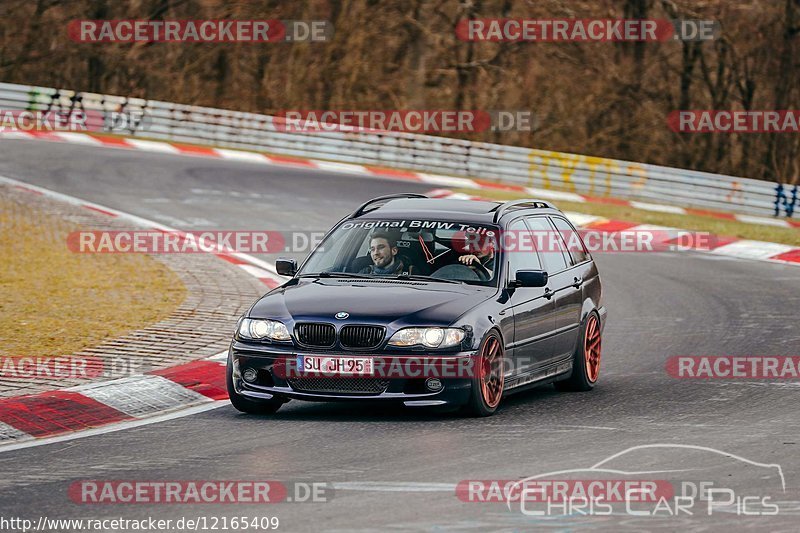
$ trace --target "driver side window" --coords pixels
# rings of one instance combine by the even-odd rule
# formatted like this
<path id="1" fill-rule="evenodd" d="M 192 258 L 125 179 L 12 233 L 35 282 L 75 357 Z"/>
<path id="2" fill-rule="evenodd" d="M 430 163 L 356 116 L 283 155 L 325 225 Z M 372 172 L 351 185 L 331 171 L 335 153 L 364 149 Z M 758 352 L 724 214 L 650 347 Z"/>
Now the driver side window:
<path id="1" fill-rule="evenodd" d="M 515 273 L 519 270 L 542 270 L 541 263 L 534 244 L 534 237 L 522 218 L 511 223 L 507 230 L 510 234 L 503 240 L 503 244 L 509 259 L 509 275 L 508 279 L 515 279 Z"/>

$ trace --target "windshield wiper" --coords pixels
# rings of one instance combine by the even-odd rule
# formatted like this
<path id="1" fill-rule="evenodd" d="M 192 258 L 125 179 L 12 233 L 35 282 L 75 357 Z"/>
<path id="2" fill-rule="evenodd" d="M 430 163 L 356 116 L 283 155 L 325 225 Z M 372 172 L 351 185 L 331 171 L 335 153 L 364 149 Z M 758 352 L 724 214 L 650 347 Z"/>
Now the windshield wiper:
<path id="1" fill-rule="evenodd" d="M 419 281 L 428 281 L 449 283 L 462 284 L 466 284 L 466 282 L 459 280 L 455 280 L 440 278 L 424 275 L 414 275 L 406 273 L 402 273 L 390 279 L 406 280 Z"/>
<path id="2" fill-rule="evenodd" d="M 335 272 L 320 272 L 316 273 L 306 273 L 295 276 L 298 278 L 312 277 L 323 278 L 345 278 L 368 279 L 402 280 L 417 281 L 427 281 L 448 283 L 461 284 L 466 284 L 466 281 L 439 278 L 422 275 L 412 275 L 405 273 L 400 274 L 396 276 L 382 276 L 357 273 Z"/>
<path id="3" fill-rule="evenodd" d="M 301 278 L 306 277 L 333 278 L 373 278 L 376 277 L 368 274 L 353 273 L 339 272 L 326 272 L 322 272 L 314 273 L 309 273 L 301 274 L 295 277 Z"/>

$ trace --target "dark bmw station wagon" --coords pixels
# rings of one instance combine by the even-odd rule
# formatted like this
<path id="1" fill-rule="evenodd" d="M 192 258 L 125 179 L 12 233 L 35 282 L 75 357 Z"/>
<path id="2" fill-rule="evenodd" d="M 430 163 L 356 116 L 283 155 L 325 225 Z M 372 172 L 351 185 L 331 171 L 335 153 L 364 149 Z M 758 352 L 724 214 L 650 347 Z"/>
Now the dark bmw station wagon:
<path id="1" fill-rule="evenodd" d="M 598 269 L 569 220 L 557 208 L 542 200 L 519 200 L 506 203 L 429 198 L 416 194 L 401 194 L 371 199 L 339 222 L 299 267 L 293 259 L 277 260 L 278 273 L 292 278 L 259 299 L 240 320 L 230 348 L 227 369 L 228 392 L 233 406 L 246 413 L 271 413 L 290 400 L 333 401 L 380 401 L 400 403 L 410 407 L 449 406 L 475 416 L 492 415 L 505 395 L 552 382 L 559 390 L 586 391 L 594 388 L 599 376 L 602 334 L 606 317 Z"/>

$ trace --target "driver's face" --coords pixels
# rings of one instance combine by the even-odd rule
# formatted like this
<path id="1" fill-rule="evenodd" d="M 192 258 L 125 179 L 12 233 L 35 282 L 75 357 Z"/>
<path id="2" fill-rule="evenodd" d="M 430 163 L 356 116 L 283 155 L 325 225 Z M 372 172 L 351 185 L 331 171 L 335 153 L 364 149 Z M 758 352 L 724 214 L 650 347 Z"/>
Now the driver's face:
<path id="1" fill-rule="evenodd" d="M 474 244 L 470 247 L 471 249 L 470 253 L 482 259 L 492 254 L 494 250 L 494 244 L 489 239 L 485 239 L 482 243 Z"/>
<path id="2" fill-rule="evenodd" d="M 370 241 L 370 254 L 375 266 L 379 268 L 384 268 L 393 262 L 394 257 L 397 253 L 397 248 L 390 247 L 388 241 L 382 238 L 375 238 Z"/>

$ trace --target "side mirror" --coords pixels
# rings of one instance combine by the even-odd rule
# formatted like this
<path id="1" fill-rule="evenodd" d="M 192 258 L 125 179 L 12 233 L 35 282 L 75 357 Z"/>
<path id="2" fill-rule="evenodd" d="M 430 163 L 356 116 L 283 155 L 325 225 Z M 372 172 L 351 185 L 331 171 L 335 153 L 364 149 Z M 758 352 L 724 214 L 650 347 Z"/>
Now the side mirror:
<path id="1" fill-rule="evenodd" d="M 297 263 L 295 259 L 280 258 L 275 261 L 276 270 L 279 275 L 286 276 L 294 276 L 297 271 Z"/>
<path id="2" fill-rule="evenodd" d="M 515 274 L 515 279 L 510 284 L 510 286 L 517 287 L 545 287 L 548 282 L 548 276 L 547 272 L 539 270 L 518 270 Z"/>

